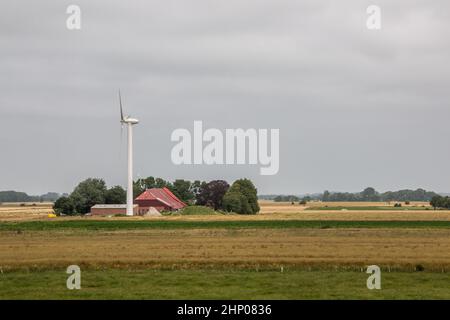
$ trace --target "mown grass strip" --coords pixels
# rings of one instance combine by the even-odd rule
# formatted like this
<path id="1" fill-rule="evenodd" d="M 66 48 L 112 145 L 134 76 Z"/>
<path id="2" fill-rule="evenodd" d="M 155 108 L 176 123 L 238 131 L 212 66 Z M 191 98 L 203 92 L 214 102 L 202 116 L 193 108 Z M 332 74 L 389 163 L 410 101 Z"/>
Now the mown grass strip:
<path id="1" fill-rule="evenodd" d="M 131 221 L 127 220 L 121 221 L 95 221 L 73 221 L 37 221 L 15 222 L 0 222 L 0 231 L 41 230 L 75 229 L 96 230 L 123 230 L 146 229 L 199 229 L 216 228 L 233 229 L 256 228 L 270 228 L 274 229 L 283 228 L 317 228 L 321 229 L 334 228 L 450 228 L 450 221 L 319 221 L 287 220 L 231 221 Z"/>
<path id="2" fill-rule="evenodd" d="M 124 269 L 82 270 L 82 290 L 67 290 L 66 285 L 67 275 L 65 270 L 57 270 L 34 272 L 6 272 L 1 274 L 0 289 L 0 299 L 152 299 L 320 299 L 450 299 L 450 291 L 448 287 L 448 274 L 442 273 L 420 272 L 385 272 L 382 277 L 382 290 L 367 290 L 366 283 L 368 275 L 364 272 L 340 271 L 311 271 L 291 270 L 287 268 L 283 271 L 240 270 L 134 270 Z"/>

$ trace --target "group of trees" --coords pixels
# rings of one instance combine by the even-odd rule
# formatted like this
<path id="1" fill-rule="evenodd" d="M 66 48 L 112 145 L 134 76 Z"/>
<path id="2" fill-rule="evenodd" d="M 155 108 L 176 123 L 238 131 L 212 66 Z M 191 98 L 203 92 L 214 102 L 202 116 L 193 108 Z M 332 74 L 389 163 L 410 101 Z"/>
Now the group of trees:
<path id="1" fill-rule="evenodd" d="M 295 202 L 300 200 L 301 199 L 297 196 L 291 195 L 277 195 L 279 196 L 275 196 L 273 199 L 274 202 Z"/>
<path id="2" fill-rule="evenodd" d="M 115 186 L 109 189 L 108 189 L 104 180 L 101 179 L 90 178 L 80 182 L 70 195 L 61 197 L 54 203 L 54 209 L 56 213 L 70 215 L 78 213 L 81 214 L 85 214 L 89 212 L 91 207 L 96 204 L 122 204 L 126 203 L 126 192 L 121 186 Z"/>
<path id="3" fill-rule="evenodd" d="M 193 181 L 178 179 L 172 182 L 159 178 L 149 177 L 137 180 L 134 184 L 134 193 L 135 197 L 149 188 L 159 188 L 166 187 L 185 203 L 208 206 L 217 210 L 231 211 L 242 214 L 256 214 L 259 210 L 259 206 L 257 202 L 257 190 L 251 181 L 247 179 L 240 179 L 235 181 L 231 186 L 224 180 L 215 180 L 208 182 L 197 180 Z"/>
<path id="4" fill-rule="evenodd" d="M 430 201 L 433 197 L 438 195 L 436 193 L 427 191 L 423 189 L 411 190 L 408 189 L 396 191 L 390 191 L 382 193 L 377 192 L 374 188 L 369 187 L 358 193 L 339 193 L 341 192 L 332 193 L 326 190 L 322 195 L 320 200 L 325 201 L 387 201 L 385 202 L 394 201 Z"/>
<path id="5" fill-rule="evenodd" d="M 178 179 L 172 182 L 167 181 L 161 178 L 148 177 L 144 179 L 139 179 L 134 182 L 133 191 L 135 197 L 150 188 L 161 188 L 166 187 L 174 193 L 179 199 L 188 204 L 204 205 L 217 210 L 231 211 L 242 214 L 255 214 L 260 210 L 257 201 L 257 190 L 251 181 L 247 179 L 240 179 L 234 182 L 231 186 L 224 180 L 215 180 L 208 182 L 202 182 L 198 180 L 192 182 L 188 180 Z M 115 186 L 109 189 L 107 187 L 105 181 L 101 179 L 90 178 L 80 182 L 70 195 L 61 197 L 54 203 L 54 209 L 56 213 L 69 215 L 76 214 L 85 214 L 89 212 L 91 207 L 96 204 L 122 204 L 126 203 L 126 192 L 121 186 Z"/>
<path id="6" fill-rule="evenodd" d="M 369 187 L 358 193 L 342 193 L 340 192 L 332 193 L 326 190 L 323 194 L 321 200 L 324 201 L 381 201 L 380 194 L 373 188 Z"/>
<path id="7" fill-rule="evenodd" d="M 436 209 L 450 209 L 450 197 L 446 196 L 445 197 L 438 195 L 432 198 L 430 202 L 430 205 Z"/>
<path id="8" fill-rule="evenodd" d="M 146 178 L 145 178 L 134 181 L 133 190 L 134 199 L 143 192 L 148 189 L 153 188 L 162 188 L 166 187 L 172 192 L 181 200 L 187 203 L 194 203 L 199 192 L 201 186 L 206 183 L 198 180 L 192 182 L 188 180 L 178 179 L 172 182 L 165 180 L 161 178 L 155 178 L 151 176 Z"/>

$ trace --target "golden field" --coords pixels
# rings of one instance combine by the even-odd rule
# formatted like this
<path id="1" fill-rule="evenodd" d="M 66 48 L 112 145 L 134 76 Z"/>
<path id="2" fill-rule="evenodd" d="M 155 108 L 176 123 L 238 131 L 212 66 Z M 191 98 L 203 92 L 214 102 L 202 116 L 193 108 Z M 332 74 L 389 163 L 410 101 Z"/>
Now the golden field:
<path id="1" fill-rule="evenodd" d="M 395 269 L 413 269 L 415 265 L 421 264 L 428 270 L 442 271 L 450 269 L 450 229 L 419 230 L 415 229 L 236 229 L 197 229 L 169 230 L 157 229 L 155 230 L 91 231 L 76 230 L 64 231 L 26 231 L 19 233 L 12 231 L 0 231 L 0 260 L 2 269 L 21 267 L 54 267 L 75 264 L 97 267 L 112 267 L 135 266 L 159 267 L 227 266 L 320 266 L 330 268 L 334 266 L 350 266 L 355 267 L 375 264 Z"/>
<path id="2" fill-rule="evenodd" d="M 0 205 L 0 221 L 12 221 L 33 220 L 47 218 L 48 214 L 53 213 L 52 203 L 4 203 Z"/>
<path id="3" fill-rule="evenodd" d="M 301 205 L 296 202 L 293 204 L 290 202 L 276 202 L 268 200 L 259 200 L 259 205 L 260 203 L 262 213 L 267 212 L 297 212 L 302 211 L 306 209 L 310 209 L 323 207 L 327 206 L 332 207 L 393 207 L 396 202 L 332 202 L 310 201 L 305 205 Z M 424 211 L 427 208 L 432 208 L 428 202 L 410 202 L 408 205 L 403 202 L 397 202 L 403 205 L 401 207 L 423 207 Z"/>

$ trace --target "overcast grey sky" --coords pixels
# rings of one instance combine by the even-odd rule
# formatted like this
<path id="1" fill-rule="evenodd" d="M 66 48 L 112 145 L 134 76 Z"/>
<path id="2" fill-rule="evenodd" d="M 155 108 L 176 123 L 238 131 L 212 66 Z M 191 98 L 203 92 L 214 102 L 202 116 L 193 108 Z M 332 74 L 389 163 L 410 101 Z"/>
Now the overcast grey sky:
<path id="1" fill-rule="evenodd" d="M 261 193 L 294 193 L 319 192 L 325 190 L 358 191 L 369 185 L 381 190 L 421 187 L 442 192 L 450 192 L 450 125 L 450 1 L 377 1 L 273 0 L 47 1 L 2 0 L 0 4 L 0 190 L 20 190 L 33 194 L 51 191 L 70 192 L 77 182 L 87 177 L 103 177 L 109 185 L 126 184 L 126 135 L 121 139 L 117 95 L 117 89 L 121 88 L 126 111 L 142 121 L 135 129 L 135 177 L 157 176 L 169 179 L 225 179 L 230 182 L 244 176 L 253 179 Z M 259 166 L 174 166 L 170 158 L 170 133 L 177 128 L 192 129 L 194 120 L 203 120 L 204 127 L 225 128 L 280 128 L 280 170 L 276 176 L 259 176 Z M 71 4 L 80 5 L 82 12 L 82 30 L 69 32 L 66 27 L 66 7 Z M 372 4 L 380 5 L 382 12 L 382 30 L 376 31 L 366 29 L 366 8 Z"/>

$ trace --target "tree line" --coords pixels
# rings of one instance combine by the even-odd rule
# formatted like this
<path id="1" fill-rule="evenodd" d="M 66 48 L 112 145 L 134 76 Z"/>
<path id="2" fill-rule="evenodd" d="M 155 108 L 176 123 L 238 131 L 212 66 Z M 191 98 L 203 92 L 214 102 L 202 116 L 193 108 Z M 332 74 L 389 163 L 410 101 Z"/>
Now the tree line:
<path id="1" fill-rule="evenodd" d="M 407 189 L 396 191 L 391 191 L 380 193 L 370 186 L 362 191 L 357 193 L 341 192 L 331 192 L 326 190 L 321 194 L 303 197 L 290 195 L 279 195 L 272 198 L 275 202 L 289 201 L 314 200 L 318 200 L 326 202 L 335 202 L 344 201 L 349 202 L 370 201 L 375 202 L 382 201 L 386 202 L 395 201 L 431 201 L 432 198 L 439 195 L 437 193 L 420 189 L 413 190 Z"/>
<path id="2" fill-rule="evenodd" d="M 53 192 L 49 192 L 45 194 L 41 195 L 28 195 L 28 194 L 24 192 L 12 191 L 0 191 L 0 203 L 5 202 L 53 202 L 58 199 L 61 195 L 59 193 Z"/>
<path id="3" fill-rule="evenodd" d="M 382 201 L 386 202 L 395 201 L 430 201 L 433 197 L 439 194 L 421 189 L 411 190 L 407 189 L 396 191 L 390 191 L 382 193 L 377 192 L 373 187 L 369 187 L 358 193 L 332 193 L 325 191 L 322 196 L 322 201 Z"/>
<path id="4" fill-rule="evenodd" d="M 189 205 L 201 205 L 210 207 L 216 210 L 220 210 L 242 214 L 254 214 L 259 212 L 259 206 L 257 200 L 257 190 L 252 182 L 248 179 L 241 179 L 234 181 L 231 187 L 225 180 L 215 180 L 208 182 L 197 180 L 193 181 L 178 179 L 172 182 L 163 179 L 151 177 L 136 180 L 133 184 L 133 196 L 135 198 L 147 189 L 154 188 L 167 188 L 181 200 Z M 85 214 L 89 212 L 91 207 L 96 204 L 126 204 L 126 191 L 120 186 L 115 186 L 108 189 L 103 179 L 89 178 L 79 183 L 70 195 L 59 198 L 54 205 L 54 209 L 56 213 L 69 215 L 78 214 Z"/>

